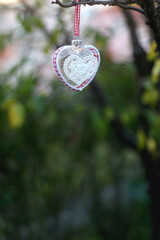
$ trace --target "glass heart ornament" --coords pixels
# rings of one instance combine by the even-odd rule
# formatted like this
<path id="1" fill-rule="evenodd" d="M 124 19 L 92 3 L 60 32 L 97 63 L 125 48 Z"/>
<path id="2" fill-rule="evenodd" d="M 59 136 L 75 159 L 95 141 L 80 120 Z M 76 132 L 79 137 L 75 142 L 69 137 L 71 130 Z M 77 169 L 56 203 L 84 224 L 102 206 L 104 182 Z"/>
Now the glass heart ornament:
<path id="1" fill-rule="evenodd" d="M 96 74 L 98 70 L 100 62 L 100 56 L 99 52 L 94 46 L 90 45 L 83 46 L 81 40 L 73 40 L 71 45 L 61 46 L 63 47 L 58 48 L 54 54 L 53 58 L 53 62 L 54 68 L 58 76 L 63 83 L 67 86 L 73 90 L 77 91 L 81 91 L 92 81 Z"/>

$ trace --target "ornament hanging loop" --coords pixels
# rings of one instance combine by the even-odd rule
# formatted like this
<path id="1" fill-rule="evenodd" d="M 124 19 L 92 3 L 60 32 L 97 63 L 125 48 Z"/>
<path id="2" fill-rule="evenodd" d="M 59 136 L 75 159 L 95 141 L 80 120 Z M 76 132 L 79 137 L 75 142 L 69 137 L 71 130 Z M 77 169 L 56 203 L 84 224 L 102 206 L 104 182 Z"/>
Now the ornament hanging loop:
<path id="1" fill-rule="evenodd" d="M 80 14 L 81 6 L 80 5 L 76 5 L 75 7 L 74 18 L 74 36 L 75 38 L 79 38 L 80 34 Z M 79 0 L 74 0 L 77 2 L 79 2 Z"/>

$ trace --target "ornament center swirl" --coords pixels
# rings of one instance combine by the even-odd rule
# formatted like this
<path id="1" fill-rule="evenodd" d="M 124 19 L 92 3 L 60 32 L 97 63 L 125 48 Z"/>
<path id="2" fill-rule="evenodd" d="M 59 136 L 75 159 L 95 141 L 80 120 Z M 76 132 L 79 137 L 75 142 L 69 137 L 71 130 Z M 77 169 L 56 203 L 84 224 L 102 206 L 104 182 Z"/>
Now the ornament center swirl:
<path id="1" fill-rule="evenodd" d="M 85 56 L 84 58 L 80 58 L 79 56 L 75 55 L 70 55 L 69 58 L 68 56 L 64 62 L 64 66 L 63 67 L 64 72 L 68 78 L 68 79 L 73 81 L 74 83 L 79 84 L 88 79 L 97 71 L 97 67 L 98 63 L 97 58 L 92 55 Z"/>

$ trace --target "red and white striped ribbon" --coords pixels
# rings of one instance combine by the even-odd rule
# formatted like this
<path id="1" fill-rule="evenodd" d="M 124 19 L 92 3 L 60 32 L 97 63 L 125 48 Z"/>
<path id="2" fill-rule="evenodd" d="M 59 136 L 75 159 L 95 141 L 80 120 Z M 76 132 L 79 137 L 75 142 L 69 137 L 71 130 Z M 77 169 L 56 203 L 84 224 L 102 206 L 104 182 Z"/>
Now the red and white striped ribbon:
<path id="1" fill-rule="evenodd" d="M 80 12 L 81 6 L 80 5 L 76 5 L 75 7 L 74 20 L 74 36 L 79 36 L 80 34 Z M 79 2 L 79 0 L 74 0 L 77 2 Z"/>

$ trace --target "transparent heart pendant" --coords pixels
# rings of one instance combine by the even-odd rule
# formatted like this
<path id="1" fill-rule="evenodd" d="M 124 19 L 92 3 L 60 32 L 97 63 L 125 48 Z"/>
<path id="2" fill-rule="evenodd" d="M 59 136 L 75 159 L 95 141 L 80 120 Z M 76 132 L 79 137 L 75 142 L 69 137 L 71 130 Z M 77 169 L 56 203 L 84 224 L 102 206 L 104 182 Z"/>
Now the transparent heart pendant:
<path id="1" fill-rule="evenodd" d="M 80 40 L 73 40 L 72 42 L 72 46 L 70 45 L 64 46 L 56 50 L 53 57 L 53 64 L 56 72 L 61 81 L 66 85 L 73 90 L 80 91 L 82 91 L 93 79 L 96 74 L 99 67 L 100 61 L 100 55 L 98 50 L 94 47 L 90 45 L 84 46 L 82 46 L 82 41 Z"/>

